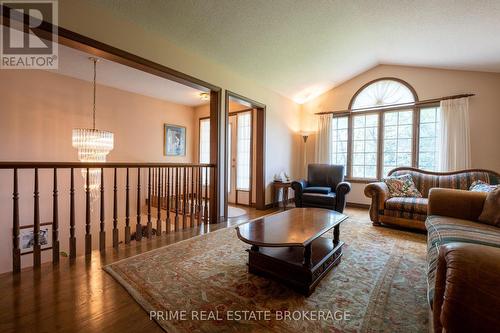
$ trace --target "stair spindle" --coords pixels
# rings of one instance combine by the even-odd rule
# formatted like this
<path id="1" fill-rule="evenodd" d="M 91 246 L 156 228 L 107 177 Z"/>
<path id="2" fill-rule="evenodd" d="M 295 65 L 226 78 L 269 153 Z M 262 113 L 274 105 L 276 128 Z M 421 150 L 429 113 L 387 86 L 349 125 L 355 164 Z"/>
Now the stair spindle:
<path id="1" fill-rule="evenodd" d="M 101 168 L 100 183 L 100 222 L 99 243 L 99 248 L 101 252 L 105 252 L 106 245 L 105 244 L 106 240 L 105 227 L 105 201 L 104 196 L 105 198 L 104 191 L 104 170 L 105 169 Z"/>
<path id="2" fill-rule="evenodd" d="M 118 226 L 118 210 L 117 199 L 118 195 L 117 190 L 117 168 L 114 168 L 113 193 L 113 247 L 117 249 L 119 242 L 119 234 L 117 226 Z"/>
<path id="3" fill-rule="evenodd" d="M 178 231 L 179 229 L 179 214 L 178 216 L 179 210 L 179 176 L 178 167 L 176 167 L 175 170 L 175 227 L 174 225 L 175 231 Z"/>
<path id="4" fill-rule="evenodd" d="M 158 168 L 157 171 L 157 175 L 156 179 L 157 183 L 157 190 L 156 194 L 157 202 L 157 222 L 156 227 L 158 236 L 160 236 L 162 232 L 161 217 L 161 204 L 160 199 L 161 183 L 160 172 L 160 168 Z"/>
<path id="5" fill-rule="evenodd" d="M 19 237 L 20 233 L 19 214 L 19 206 L 18 173 L 18 169 L 15 167 L 13 175 L 13 253 L 12 251 L 13 259 L 13 273 L 19 273 L 21 269 L 21 257 Z"/>
<path id="6" fill-rule="evenodd" d="M 129 192 L 130 188 L 129 179 L 129 168 L 126 168 L 126 184 L 125 193 L 126 197 L 125 218 L 125 243 L 129 245 L 131 237 L 130 230 L 130 197 Z"/>
<path id="7" fill-rule="evenodd" d="M 209 180 L 208 176 L 209 176 L 207 167 L 205 167 L 205 193 L 204 212 L 204 223 L 207 224 L 208 222 L 208 188 Z"/>
<path id="8" fill-rule="evenodd" d="M 69 256 L 72 261 L 76 258 L 76 248 L 75 225 L 75 197 L 74 174 L 74 170 L 75 169 L 71 168 L 70 175 L 70 229 L 69 246 L 70 252 Z"/>
<path id="9" fill-rule="evenodd" d="M 137 217 L 136 228 L 136 235 L 135 240 L 137 241 L 141 241 L 142 237 L 141 215 L 141 183 L 140 185 L 141 180 L 140 173 L 141 175 L 141 170 L 139 167 L 137 170 L 137 205 L 136 203 L 137 208 L 136 213 Z"/>
<path id="10" fill-rule="evenodd" d="M 90 210 L 91 205 L 90 200 L 91 202 L 90 195 L 90 169 L 86 167 L 86 183 L 85 190 L 86 196 L 85 203 L 86 207 L 85 220 L 85 255 L 87 256 L 91 255 L 92 248 L 91 225 L 91 208 Z"/>
<path id="11" fill-rule="evenodd" d="M 187 168 L 183 166 L 182 186 L 182 196 L 183 200 L 182 211 L 183 216 L 182 221 L 182 226 L 184 230 L 187 226 L 187 213 L 186 209 L 187 205 Z"/>
<path id="12" fill-rule="evenodd" d="M 34 185 L 34 234 L 33 257 L 33 265 L 36 269 L 41 266 L 41 255 L 40 236 L 40 223 L 39 200 L 39 183 L 38 168 L 35 168 Z"/>
<path id="13" fill-rule="evenodd" d="M 53 218 L 52 231 L 52 260 L 54 264 L 59 263 L 59 250 L 60 246 L 59 241 L 59 232 L 58 227 L 59 229 L 58 206 L 58 187 L 57 172 L 57 168 L 53 168 L 53 209 L 52 214 Z"/>
<path id="14" fill-rule="evenodd" d="M 166 210 L 167 214 L 166 221 L 166 232 L 169 233 L 171 232 L 171 228 L 170 209 L 170 202 L 171 198 L 170 193 L 171 184 L 170 177 L 170 169 L 168 166 L 166 169 Z"/>
<path id="15" fill-rule="evenodd" d="M 151 192 L 152 188 L 151 183 L 151 168 L 148 168 L 148 203 L 147 222 L 147 238 L 150 239 L 152 235 L 152 231 L 151 212 L 151 198 L 152 200 Z"/>

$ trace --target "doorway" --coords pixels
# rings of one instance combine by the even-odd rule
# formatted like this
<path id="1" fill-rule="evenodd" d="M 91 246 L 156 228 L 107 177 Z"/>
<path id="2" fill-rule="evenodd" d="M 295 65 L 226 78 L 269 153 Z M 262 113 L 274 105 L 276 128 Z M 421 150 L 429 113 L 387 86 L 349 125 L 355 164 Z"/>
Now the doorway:
<path id="1" fill-rule="evenodd" d="M 230 103 L 230 109 L 239 108 L 240 110 L 234 111 L 230 111 L 229 115 L 228 130 L 228 152 L 227 156 L 228 174 L 228 204 L 251 206 L 255 203 L 253 178 L 254 180 L 254 163 L 253 156 L 255 155 L 253 142 L 255 127 L 253 124 L 253 118 L 254 109 L 245 108 L 241 110 L 242 105 L 237 103 Z"/>
<path id="2" fill-rule="evenodd" d="M 225 152 L 226 168 L 225 172 L 226 188 L 225 204 L 227 217 L 228 204 L 244 205 L 254 207 L 260 210 L 265 209 L 265 179 L 264 175 L 265 165 L 265 105 L 243 96 L 226 90 L 225 102 L 226 122 L 226 148 Z"/>

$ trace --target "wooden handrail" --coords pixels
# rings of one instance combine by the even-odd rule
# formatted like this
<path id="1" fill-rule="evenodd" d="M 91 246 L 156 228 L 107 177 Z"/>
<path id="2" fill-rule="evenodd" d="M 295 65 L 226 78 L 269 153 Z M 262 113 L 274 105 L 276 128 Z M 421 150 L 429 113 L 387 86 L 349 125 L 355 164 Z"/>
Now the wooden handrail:
<path id="1" fill-rule="evenodd" d="M 56 168 L 60 169 L 67 168 L 140 168 L 169 167 L 215 167 L 215 164 L 203 164 L 181 163 L 153 163 L 131 162 L 107 162 L 103 163 L 91 162 L 25 162 L 9 161 L 7 162 L 0 162 L 0 169 L 49 169 Z"/>

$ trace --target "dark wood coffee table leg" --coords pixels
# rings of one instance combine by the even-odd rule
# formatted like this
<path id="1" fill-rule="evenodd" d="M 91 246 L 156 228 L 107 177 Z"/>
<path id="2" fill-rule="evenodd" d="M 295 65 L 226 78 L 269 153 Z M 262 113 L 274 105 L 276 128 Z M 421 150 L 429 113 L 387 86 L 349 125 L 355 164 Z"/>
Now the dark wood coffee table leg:
<path id="1" fill-rule="evenodd" d="M 339 230 L 340 225 L 338 225 L 334 227 L 333 234 L 333 242 L 336 246 L 339 242 L 340 228 Z"/>
<path id="2" fill-rule="evenodd" d="M 308 268 L 310 268 L 312 265 L 312 245 L 310 244 L 304 247 L 304 266 Z"/>

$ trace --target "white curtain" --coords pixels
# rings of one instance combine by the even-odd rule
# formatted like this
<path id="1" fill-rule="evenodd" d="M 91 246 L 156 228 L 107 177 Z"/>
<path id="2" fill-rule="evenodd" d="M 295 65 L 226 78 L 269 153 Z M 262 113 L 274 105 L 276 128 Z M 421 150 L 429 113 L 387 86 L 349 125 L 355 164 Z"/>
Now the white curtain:
<path id="1" fill-rule="evenodd" d="M 469 119 L 468 98 L 443 100 L 440 104 L 441 111 L 440 134 L 440 144 L 441 148 L 440 165 L 441 171 L 449 171 L 460 170 L 470 168 L 471 162 L 470 136 Z"/>
<path id="2" fill-rule="evenodd" d="M 332 117 L 331 113 L 326 115 L 320 115 L 318 118 L 318 133 L 316 143 L 316 161 L 319 163 L 330 163 L 331 154 L 332 134 Z"/>

